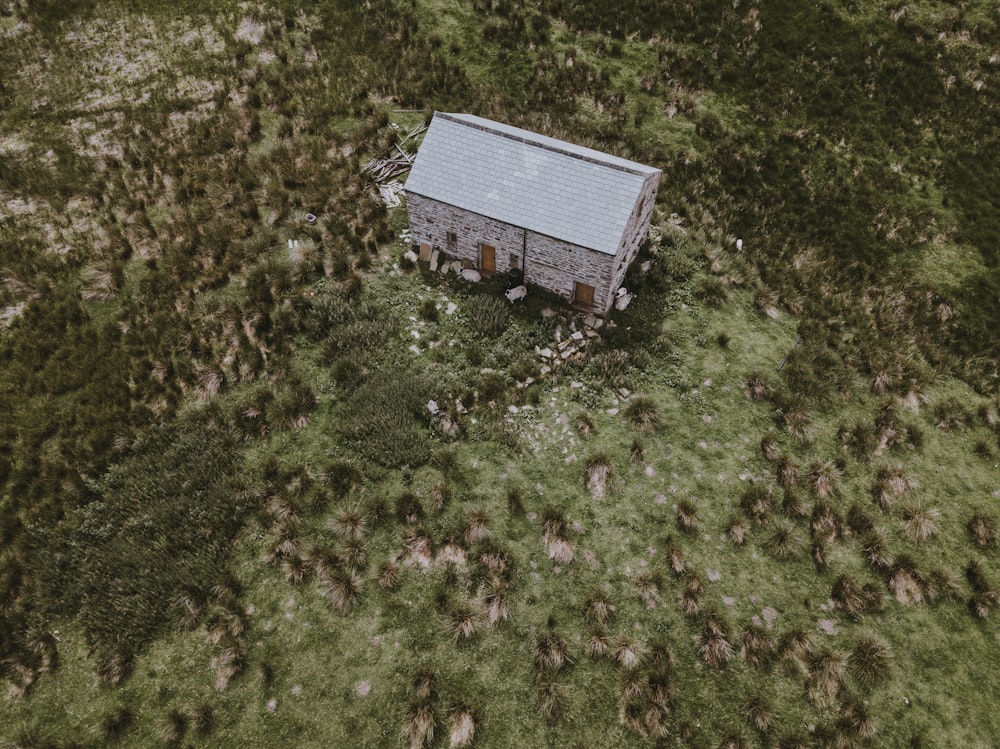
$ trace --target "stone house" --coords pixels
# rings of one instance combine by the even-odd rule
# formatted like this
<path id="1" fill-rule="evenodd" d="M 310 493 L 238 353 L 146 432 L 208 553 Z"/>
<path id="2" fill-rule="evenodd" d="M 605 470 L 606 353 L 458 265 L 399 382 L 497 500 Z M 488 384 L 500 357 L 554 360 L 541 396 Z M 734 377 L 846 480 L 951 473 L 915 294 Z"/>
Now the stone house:
<path id="1" fill-rule="evenodd" d="M 517 269 L 525 283 L 549 289 L 580 308 L 604 315 L 613 303 L 614 296 L 648 232 L 661 170 L 473 115 L 439 113 L 434 114 L 405 185 L 410 234 L 424 258 L 432 251 L 479 269 L 485 275 Z"/>

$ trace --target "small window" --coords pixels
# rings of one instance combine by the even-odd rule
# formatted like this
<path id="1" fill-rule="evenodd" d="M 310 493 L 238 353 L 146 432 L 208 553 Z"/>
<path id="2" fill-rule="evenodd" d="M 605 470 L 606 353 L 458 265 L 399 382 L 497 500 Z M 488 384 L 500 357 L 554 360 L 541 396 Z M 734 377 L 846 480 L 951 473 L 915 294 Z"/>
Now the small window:
<path id="1" fill-rule="evenodd" d="M 509 258 L 509 268 L 516 269 L 520 268 L 519 258 L 516 253 L 510 253 Z"/>
<path id="2" fill-rule="evenodd" d="M 455 232 L 448 231 L 447 234 L 447 250 L 452 251 L 456 249 L 457 241 L 457 236 Z"/>

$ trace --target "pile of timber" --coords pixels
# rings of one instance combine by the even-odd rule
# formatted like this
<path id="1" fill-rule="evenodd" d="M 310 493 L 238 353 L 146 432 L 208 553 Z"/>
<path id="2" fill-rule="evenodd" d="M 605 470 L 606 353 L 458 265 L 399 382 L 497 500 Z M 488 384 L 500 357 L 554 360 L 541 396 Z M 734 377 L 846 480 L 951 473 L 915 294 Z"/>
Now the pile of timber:
<path id="1" fill-rule="evenodd" d="M 383 158 L 372 159 L 362 169 L 362 173 L 368 174 L 371 179 L 377 184 L 382 184 L 394 179 L 410 169 L 415 158 L 415 154 L 406 152 L 403 147 L 410 141 L 423 133 L 427 130 L 427 126 L 422 124 L 414 127 L 394 145 L 391 153 Z"/>

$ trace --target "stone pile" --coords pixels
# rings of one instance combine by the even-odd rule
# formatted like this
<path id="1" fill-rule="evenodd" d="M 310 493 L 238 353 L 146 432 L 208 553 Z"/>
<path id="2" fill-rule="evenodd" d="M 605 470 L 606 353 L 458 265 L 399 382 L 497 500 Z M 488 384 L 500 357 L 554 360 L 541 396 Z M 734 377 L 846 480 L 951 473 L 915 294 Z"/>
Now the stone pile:
<path id="1" fill-rule="evenodd" d="M 605 324 L 604 320 L 590 313 L 581 322 L 579 326 L 576 318 L 570 320 L 569 326 L 570 330 L 568 337 L 564 338 L 562 325 L 557 325 L 555 333 L 555 341 L 543 347 L 535 345 L 535 353 L 539 356 L 541 363 L 540 374 L 545 375 L 558 369 L 567 362 L 580 360 L 584 357 L 587 346 L 592 342 L 600 342 L 601 337 L 598 331 Z M 547 318 L 553 316 L 550 309 L 544 309 L 541 314 Z M 611 322 L 607 325 L 612 328 L 615 324 Z"/>

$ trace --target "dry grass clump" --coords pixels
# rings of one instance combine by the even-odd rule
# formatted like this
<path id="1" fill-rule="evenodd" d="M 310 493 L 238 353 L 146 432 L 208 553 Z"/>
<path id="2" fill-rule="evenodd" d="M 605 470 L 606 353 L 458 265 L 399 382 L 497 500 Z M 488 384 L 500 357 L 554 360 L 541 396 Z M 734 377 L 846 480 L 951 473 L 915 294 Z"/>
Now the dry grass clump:
<path id="1" fill-rule="evenodd" d="M 981 619 L 987 618 L 991 609 L 995 607 L 1000 599 L 1000 594 L 987 578 L 986 573 L 979 561 L 972 560 L 966 567 L 965 574 L 973 593 L 969 601 L 969 610 L 976 618 Z"/>
<path id="2" fill-rule="evenodd" d="M 699 578 L 695 573 L 689 573 L 685 586 L 681 593 L 679 605 L 682 611 L 688 616 L 693 616 L 699 613 L 704 592 L 704 587 Z"/>
<path id="3" fill-rule="evenodd" d="M 888 539 L 884 531 L 874 526 L 863 538 L 861 548 L 863 558 L 868 565 L 878 571 L 886 570 L 893 565 L 894 558 L 888 547 Z"/>
<path id="4" fill-rule="evenodd" d="M 759 692 L 751 697 L 746 706 L 746 713 L 747 719 L 758 731 L 767 732 L 773 724 L 776 716 L 773 702 L 765 695 Z"/>
<path id="5" fill-rule="evenodd" d="M 215 725 L 217 714 L 215 707 L 211 703 L 205 702 L 199 702 L 192 707 L 191 714 L 191 718 L 192 726 L 198 735 L 205 736 L 211 733 Z"/>
<path id="6" fill-rule="evenodd" d="M 888 585 L 898 601 L 903 604 L 920 603 L 928 599 L 932 593 L 930 584 L 926 575 L 918 569 L 916 564 L 909 556 L 901 555 L 896 559 L 889 572 Z"/>
<path id="7" fill-rule="evenodd" d="M 977 513 L 971 517 L 966 526 L 970 539 L 974 545 L 981 549 L 995 548 L 998 544 L 997 520 L 992 516 L 984 513 Z"/>
<path id="8" fill-rule="evenodd" d="M 130 707 L 122 705 L 108 713 L 101 719 L 99 726 L 100 735 L 106 743 L 111 743 L 119 740 L 132 725 L 135 719 L 135 713 Z"/>
<path id="9" fill-rule="evenodd" d="M 404 717 L 401 733 L 403 741 L 409 749 L 422 749 L 429 746 L 433 743 L 438 722 L 436 707 L 428 699 L 419 697 L 410 702 Z"/>
<path id="10" fill-rule="evenodd" d="M 811 441 L 813 437 L 813 428 L 812 424 L 813 418 L 811 414 L 801 409 L 793 407 L 783 412 L 781 416 L 782 425 L 791 436 L 800 442 L 807 443 Z"/>
<path id="11" fill-rule="evenodd" d="M 786 489 L 794 488 L 798 484 L 799 478 L 799 472 L 798 467 L 793 457 L 784 453 L 777 459 L 775 469 L 777 478 L 779 485 Z"/>
<path id="12" fill-rule="evenodd" d="M 476 612 L 466 603 L 462 602 L 452 605 L 446 615 L 447 627 L 456 643 L 473 639 L 476 634 Z"/>
<path id="13" fill-rule="evenodd" d="M 772 531 L 764 541 L 763 546 L 779 559 L 786 559 L 794 557 L 802 552 L 804 545 L 795 528 L 786 521 L 777 521 Z"/>
<path id="14" fill-rule="evenodd" d="M 482 508 L 474 508 L 466 515 L 465 526 L 465 542 L 469 547 L 489 537 L 490 533 L 489 528 L 490 517 L 488 511 Z"/>
<path id="15" fill-rule="evenodd" d="M 548 722 L 555 722 L 565 707 L 568 697 L 566 685 L 550 677 L 542 677 L 536 681 L 536 703 L 543 718 Z"/>
<path id="16" fill-rule="evenodd" d="M 511 616 L 509 601 L 510 584 L 504 581 L 493 581 L 483 598 L 483 606 L 481 614 L 491 627 L 510 621 Z"/>
<path id="17" fill-rule="evenodd" d="M 777 649 L 778 657 L 784 661 L 804 667 L 813 651 L 813 645 L 810 633 L 801 628 L 796 627 L 785 632 L 779 640 Z"/>
<path id="18" fill-rule="evenodd" d="M 767 400 L 771 394 L 771 388 L 765 375 L 759 371 L 754 371 L 748 375 L 744 385 L 744 392 L 747 397 L 753 400 L 758 401 Z"/>
<path id="19" fill-rule="evenodd" d="M 629 456 L 630 462 L 633 464 L 637 464 L 643 462 L 645 455 L 645 450 L 643 442 L 638 437 L 634 438 L 630 447 Z"/>
<path id="20" fill-rule="evenodd" d="M 876 504 L 884 511 L 888 511 L 897 500 L 907 498 L 911 495 L 913 487 L 903 468 L 899 465 L 894 466 L 883 466 L 877 469 L 870 493 Z"/>
<path id="21" fill-rule="evenodd" d="M 402 545 L 403 549 L 401 557 L 402 564 L 407 567 L 417 569 L 426 569 L 431 565 L 433 557 L 431 538 L 427 530 L 420 527 L 409 527 L 404 530 L 402 537 Z"/>
<path id="22" fill-rule="evenodd" d="M 402 569 L 399 563 L 391 559 L 383 561 L 379 567 L 377 580 L 380 587 L 386 590 L 393 590 L 398 587 L 401 580 L 402 573 Z"/>
<path id="23" fill-rule="evenodd" d="M 727 521 L 726 528 L 726 533 L 732 543 L 737 546 L 743 545 L 748 538 L 750 529 L 748 521 L 742 517 L 734 516 Z"/>
<path id="24" fill-rule="evenodd" d="M 783 494 L 781 506 L 781 512 L 787 517 L 791 519 L 800 519 L 806 517 L 807 513 L 807 506 L 802 500 L 799 494 L 793 488 L 786 488 Z"/>
<path id="25" fill-rule="evenodd" d="M 595 627 L 590 630 L 586 644 L 586 652 L 589 657 L 594 660 L 602 660 L 609 657 L 611 652 L 611 642 L 606 630 L 600 627 Z"/>
<path id="26" fill-rule="evenodd" d="M 428 492 L 428 502 L 433 512 L 440 514 L 445 509 L 451 498 L 451 490 L 449 484 L 442 482 L 437 482 L 431 486 Z"/>
<path id="27" fill-rule="evenodd" d="M 542 537 L 543 545 L 549 558 L 559 564 L 568 564 L 574 560 L 576 542 L 570 535 L 569 528 L 564 515 L 561 511 L 555 508 L 546 508 L 542 514 Z"/>
<path id="28" fill-rule="evenodd" d="M 812 701 L 819 704 L 825 703 L 828 699 L 833 697 L 840 691 L 845 673 L 848 665 L 848 658 L 844 653 L 826 648 L 814 653 L 808 658 L 808 672 L 807 693 Z"/>
<path id="29" fill-rule="evenodd" d="M 831 598 L 836 608 L 854 617 L 880 610 L 882 599 L 882 593 L 877 586 L 870 584 L 860 585 L 848 575 L 842 573 L 835 581 L 832 587 Z"/>
<path id="30" fill-rule="evenodd" d="M 342 539 L 356 541 L 363 539 L 367 528 L 367 518 L 363 510 L 357 504 L 339 511 L 333 520 L 332 529 L 336 535 Z"/>
<path id="31" fill-rule="evenodd" d="M 584 480 L 586 489 L 590 492 L 595 499 L 602 499 L 607 495 L 608 485 L 612 472 L 612 465 L 609 457 L 603 452 L 594 455 L 586 462 Z"/>
<path id="32" fill-rule="evenodd" d="M 740 641 L 739 657 L 748 665 L 759 667 L 769 663 L 776 651 L 776 644 L 774 638 L 767 629 L 760 625 L 751 623 L 742 634 Z"/>
<path id="33" fill-rule="evenodd" d="M 683 549 L 670 534 L 668 535 L 664 542 L 667 565 L 671 570 L 675 576 L 683 575 L 687 568 L 685 555 Z"/>
<path id="34" fill-rule="evenodd" d="M 610 597 L 604 591 L 596 590 L 587 597 L 584 603 L 583 609 L 584 617 L 588 623 L 599 625 L 601 627 L 606 627 L 614 616 L 616 608 Z"/>
<path id="35" fill-rule="evenodd" d="M 841 474 L 840 468 L 832 461 L 815 461 L 810 464 L 808 474 L 808 486 L 815 496 L 821 499 L 826 499 L 835 495 L 837 482 Z"/>
<path id="36" fill-rule="evenodd" d="M 740 509 L 747 517 L 758 525 L 764 525 L 773 513 L 773 499 L 770 485 L 752 483 L 745 488 L 740 499 Z"/>
<path id="37" fill-rule="evenodd" d="M 160 728 L 160 737 L 164 744 L 171 746 L 176 746 L 182 742 L 187 731 L 189 719 L 187 715 L 182 711 L 178 709 L 171 709 L 168 713 Z"/>
<path id="38" fill-rule="evenodd" d="M 676 520 L 678 529 L 686 533 L 694 533 L 697 529 L 700 523 L 697 517 L 697 509 L 694 503 L 686 498 L 678 502 L 676 508 Z"/>
<path id="39" fill-rule="evenodd" d="M 849 741 L 848 737 L 855 738 L 863 742 L 869 742 L 876 735 L 876 724 L 867 707 L 863 702 L 853 697 L 848 697 L 840 706 L 836 722 L 836 728 L 840 735 L 841 742 L 846 743 L 845 738 Z"/>
<path id="40" fill-rule="evenodd" d="M 533 651 L 533 665 L 537 671 L 554 673 L 559 671 L 571 662 L 571 656 L 568 642 L 560 635 L 550 627 L 537 635 Z"/>
<path id="41" fill-rule="evenodd" d="M 653 432 L 661 426 L 661 420 L 658 403 L 651 396 L 643 395 L 636 395 L 631 398 L 622 412 L 632 427 L 641 432 Z"/>
<path id="42" fill-rule="evenodd" d="M 938 515 L 936 510 L 926 508 L 919 504 L 913 504 L 903 508 L 900 514 L 903 525 L 904 532 L 908 539 L 915 544 L 923 543 L 938 533 L 938 529 L 935 519 Z"/>
<path id="43" fill-rule="evenodd" d="M 869 687 L 884 682 L 888 677 L 892 659 L 892 653 L 888 644 L 883 640 L 877 637 L 869 635 L 862 635 L 855 641 L 848 659 L 848 665 L 851 676 L 860 684 Z"/>
<path id="44" fill-rule="evenodd" d="M 836 540 L 840 534 L 842 523 L 831 505 L 825 501 L 819 501 L 814 505 L 810 520 L 810 530 L 813 540 L 826 545 Z"/>
<path id="45" fill-rule="evenodd" d="M 475 711 L 467 702 L 460 701 L 449 710 L 449 749 L 463 749 L 472 745 L 475 739 L 479 722 Z"/>
<path id="46" fill-rule="evenodd" d="M 634 669 L 639 667 L 645 659 L 647 652 L 645 645 L 639 639 L 629 635 L 623 635 L 616 640 L 613 646 L 614 659 L 625 669 Z"/>
<path id="47" fill-rule="evenodd" d="M 762 456 L 769 462 L 773 462 L 777 460 L 781 454 L 777 439 L 772 432 L 768 432 L 761 438 L 760 445 Z"/>
<path id="48" fill-rule="evenodd" d="M 719 668 L 729 662 L 735 655 L 732 632 L 729 626 L 717 612 L 708 612 L 704 618 L 701 631 L 695 635 L 695 643 L 699 654 L 708 665 L 714 668 Z"/>
<path id="49" fill-rule="evenodd" d="M 593 420 L 587 412 L 581 412 L 576 415 L 575 422 L 577 431 L 582 437 L 587 437 L 594 433 L 596 429 Z"/>
<path id="50" fill-rule="evenodd" d="M 335 611 L 342 615 L 348 615 L 357 604 L 362 590 L 362 582 L 360 576 L 352 569 L 341 566 L 329 567 L 324 565 L 317 570 L 317 588 Z"/>

